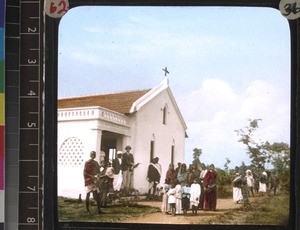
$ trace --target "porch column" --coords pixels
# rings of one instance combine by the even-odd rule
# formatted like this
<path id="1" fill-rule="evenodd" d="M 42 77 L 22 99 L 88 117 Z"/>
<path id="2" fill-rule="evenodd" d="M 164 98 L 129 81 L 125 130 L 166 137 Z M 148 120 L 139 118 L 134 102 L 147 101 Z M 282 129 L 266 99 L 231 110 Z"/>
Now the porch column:
<path id="1" fill-rule="evenodd" d="M 96 132 L 96 133 L 95 137 L 96 135 L 95 146 L 96 156 L 95 160 L 100 164 L 101 160 L 103 160 L 102 157 L 103 159 L 103 154 L 101 152 L 101 148 L 102 134 L 102 130 L 98 128 L 94 128 L 96 129 L 91 129 Z"/>
<path id="2" fill-rule="evenodd" d="M 123 147 L 122 151 L 124 151 L 125 147 L 128 145 L 130 145 L 132 148 L 133 144 L 132 142 L 131 144 L 131 140 L 130 136 L 126 135 L 124 135 L 123 138 Z"/>

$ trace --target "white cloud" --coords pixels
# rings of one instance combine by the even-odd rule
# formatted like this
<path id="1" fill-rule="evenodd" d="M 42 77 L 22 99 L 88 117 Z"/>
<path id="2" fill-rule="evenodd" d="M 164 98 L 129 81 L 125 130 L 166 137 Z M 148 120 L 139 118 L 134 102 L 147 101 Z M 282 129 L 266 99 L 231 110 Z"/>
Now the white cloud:
<path id="1" fill-rule="evenodd" d="M 225 158 L 229 158 L 232 162 L 232 166 L 239 165 L 243 161 L 249 164 L 249 159 L 245 152 L 245 146 L 238 142 L 238 137 L 234 131 L 248 125 L 248 119 L 255 119 L 260 118 L 263 120 L 259 123 L 259 127 L 255 133 L 258 139 L 271 142 L 280 141 L 289 142 L 289 107 L 286 103 L 286 100 L 280 100 L 279 93 L 275 87 L 262 80 L 256 80 L 250 83 L 246 90 L 238 94 L 233 89 L 228 83 L 223 80 L 217 79 L 208 79 L 202 83 L 201 87 L 197 90 L 192 91 L 177 101 L 184 115 L 188 128 L 187 132 L 190 138 L 186 139 L 186 150 L 189 154 L 195 147 L 203 149 L 203 160 L 207 161 L 214 162 L 219 166 L 223 166 Z M 191 159 L 192 155 L 186 156 Z"/>
<path id="2" fill-rule="evenodd" d="M 236 105 L 237 98 L 237 94 L 236 96 L 229 84 L 222 80 L 218 79 L 209 79 L 204 81 L 200 89 L 189 92 L 179 99 L 179 104 L 186 120 L 202 120 L 211 119 L 217 113 L 221 111 L 225 113 L 232 109 L 232 106 Z"/>
<path id="3" fill-rule="evenodd" d="M 274 88 L 272 86 L 261 80 L 257 80 L 251 83 L 251 84 L 246 90 L 244 95 L 240 95 L 243 97 L 243 101 L 242 101 L 240 110 L 241 116 L 249 117 L 253 116 L 270 112 L 271 107 L 276 105 L 276 92 Z"/>

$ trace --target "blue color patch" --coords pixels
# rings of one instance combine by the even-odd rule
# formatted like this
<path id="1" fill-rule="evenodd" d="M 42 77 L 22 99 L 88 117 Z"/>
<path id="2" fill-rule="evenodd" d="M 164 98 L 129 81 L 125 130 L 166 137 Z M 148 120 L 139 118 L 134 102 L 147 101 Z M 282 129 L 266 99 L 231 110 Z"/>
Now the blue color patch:
<path id="1" fill-rule="evenodd" d="M 4 36 L 5 36 L 4 32 L 4 28 L 0 28 L 0 60 L 4 60 L 4 40 L 5 42 L 4 38 L 5 40 Z M 1 1 L 3 0 L 0 0 Z"/>

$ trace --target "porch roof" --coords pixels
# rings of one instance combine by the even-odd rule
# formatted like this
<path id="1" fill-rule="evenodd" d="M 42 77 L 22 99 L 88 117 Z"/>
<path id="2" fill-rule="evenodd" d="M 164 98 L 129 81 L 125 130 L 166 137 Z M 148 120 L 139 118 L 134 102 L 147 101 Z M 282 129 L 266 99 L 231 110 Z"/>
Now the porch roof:
<path id="1" fill-rule="evenodd" d="M 149 89 L 145 90 L 129 91 L 124 92 L 105 94 L 94 95 L 74 97 L 68 98 L 63 98 L 58 100 L 58 107 L 59 109 L 66 108 L 83 107 L 94 106 L 98 106 L 118 112 L 124 114 L 128 114 L 130 111 L 132 104 L 138 99 L 151 90 Z"/>

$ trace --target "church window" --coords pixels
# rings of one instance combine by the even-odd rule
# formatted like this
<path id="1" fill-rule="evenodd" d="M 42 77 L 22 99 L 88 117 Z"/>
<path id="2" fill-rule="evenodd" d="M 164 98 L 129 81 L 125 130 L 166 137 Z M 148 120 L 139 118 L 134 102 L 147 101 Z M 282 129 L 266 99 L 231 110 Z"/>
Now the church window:
<path id="1" fill-rule="evenodd" d="M 154 141 L 151 141 L 150 144 L 150 162 L 151 162 L 154 156 Z"/>
<path id="2" fill-rule="evenodd" d="M 172 145 L 171 148 L 171 162 L 174 166 L 174 145 Z"/>
<path id="3" fill-rule="evenodd" d="M 83 145 L 80 139 L 79 139 L 75 137 L 72 137 L 65 140 L 60 147 L 58 154 L 58 166 L 73 167 L 83 167 L 84 161 L 83 156 L 84 154 L 83 149 Z"/>
<path id="4" fill-rule="evenodd" d="M 167 111 L 168 109 L 166 104 L 163 109 L 163 124 L 166 125 L 167 123 Z"/>

